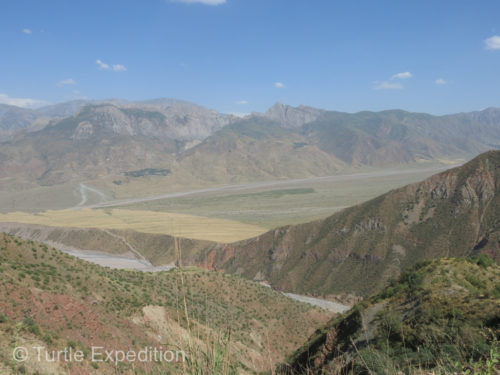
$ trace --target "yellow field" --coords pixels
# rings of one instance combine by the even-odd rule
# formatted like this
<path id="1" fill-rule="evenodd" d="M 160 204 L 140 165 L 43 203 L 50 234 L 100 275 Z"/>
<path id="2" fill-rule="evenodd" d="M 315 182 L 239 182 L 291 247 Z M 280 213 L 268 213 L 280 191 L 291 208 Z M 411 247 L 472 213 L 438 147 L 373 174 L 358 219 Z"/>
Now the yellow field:
<path id="1" fill-rule="evenodd" d="M 60 227 L 75 227 L 130 230 L 149 233 L 174 235 L 179 237 L 228 243 L 253 237 L 265 232 L 266 228 L 230 220 L 204 217 L 191 215 L 148 211 L 118 209 L 104 210 L 81 209 L 83 210 L 67 210 L 47 211 L 36 214 L 32 214 L 20 212 L 14 212 L 0 215 L 0 222 L 12 222 Z"/>

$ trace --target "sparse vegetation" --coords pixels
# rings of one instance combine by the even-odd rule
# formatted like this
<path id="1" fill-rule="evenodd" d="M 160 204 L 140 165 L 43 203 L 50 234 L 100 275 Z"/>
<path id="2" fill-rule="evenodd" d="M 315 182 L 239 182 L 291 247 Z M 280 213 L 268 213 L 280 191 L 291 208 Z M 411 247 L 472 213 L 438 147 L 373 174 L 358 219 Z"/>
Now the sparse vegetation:
<path id="1" fill-rule="evenodd" d="M 271 357 L 274 362 L 287 351 L 291 350 L 317 326 L 327 320 L 329 313 L 291 300 L 272 290 L 234 276 L 215 273 L 192 267 L 158 273 L 106 269 L 69 256 L 44 245 L 26 241 L 0 233 L 0 247 L 6 247 L 0 254 L 0 261 L 3 269 L 0 284 L 0 366 L 3 358 L 9 358 L 9 352 L 14 346 L 9 338 L 35 339 L 52 348 L 69 346 L 86 351 L 93 344 L 103 343 L 107 346 L 140 348 L 146 345 L 168 345 L 199 357 L 189 357 L 200 367 L 210 365 L 217 369 L 254 368 L 251 372 L 270 368 L 268 349 L 273 348 Z M 104 374 L 109 370 L 106 364 L 100 364 L 99 371 Z M 37 254 L 46 253 L 47 259 L 35 258 L 34 247 Z M 193 346 L 187 346 L 186 335 L 193 338 Z M 166 372 L 169 367 L 159 367 L 160 374 Z M 166 341 L 156 341 L 159 333 Z M 25 363 L 28 374 L 32 367 Z M 230 337 L 223 334 L 231 331 Z"/>
<path id="2" fill-rule="evenodd" d="M 124 175 L 128 177 L 133 177 L 156 176 L 166 176 L 170 174 L 172 170 L 168 169 L 148 168 L 143 169 L 124 172 Z"/>
<path id="3" fill-rule="evenodd" d="M 280 367 L 283 373 L 296 374 L 305 373 L 308 367 L 313 374 L 326 370 L 332 374 L 419 374 L 423 373 L 442 374 L 495 374 L 498 368 L 498 358 L 500 331 L 500 300 L 492 296 L 496 281 L 500 279 L 500 267 L 481 256 L 481 262 L 474 258 L 464 259 L 446 259 L 422 263 L 404 272 L 398 280 L 393 282 L 379 294 L 362 303 L 359 308 L 332 322 L 315 336 L 289 360 L 289 365 Z M 489 265 L 485 268 L 481 265 L 485 263 Z"/>

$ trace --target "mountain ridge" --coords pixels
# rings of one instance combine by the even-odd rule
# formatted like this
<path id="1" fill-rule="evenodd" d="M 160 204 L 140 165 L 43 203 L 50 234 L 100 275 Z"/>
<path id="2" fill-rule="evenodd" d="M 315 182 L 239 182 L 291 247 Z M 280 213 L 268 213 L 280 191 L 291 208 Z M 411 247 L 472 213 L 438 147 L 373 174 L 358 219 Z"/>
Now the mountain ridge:
<path id="1" fill-rule="evenodd" d="M 0 151 L 0 187 L 5 190 L 87 181 L 123 196 L 138 191 L 160 191 L 171 186 L 186 187 L 215 185 L 264 180 L 315 177 L 335 174 L 341 171 L 413 165 L 437 164 L 469 159 L 486 150 L 500 147 L 500 110 L 490 108 L 480 112 L 443 116 L 437 116 L 403 111 L 361 112 L 353 114 L 321 110 L 305 106 L 293 107 L 277 103 L 264 114 L 255 114 L 242 118 L 218 113 L 192 103 L 170 99 L 159 99 L 141 102 L 127 102 L 115 99 L 78 107 L 82 102 L 70 102 L 55 109 L 51 107 L 43 109 L 54 114 L 77 110 L 72 116 L 50 120 L 48 125 L 36 130 L 17 133 L 11 141 L 3 142 Z M 160 178 L 124 176 L 124 173 L 139 169 L 162 169 L 172 172 Z"/>
<path id="2" fill-rule="evenodd" d="M 254 279 L 268 282 L 279 289 L 303 293 L 323 295 L 353 292 L 366 296 L 381 289 L 388 279 L 398 276 L 401 270 L 421 260 L 447 256 L 466 256 L 485 251 L 496 260 L 500 260 L 500 223 L 496 217 L 500 204 L 500 151 L 491 151 L 481 155 L 464 165 L 435 175 L 419 183 L 412 184 L 389 192 L 362 204 L 348 208 L 325 219 L 297 225 L 278 228 L 255 238 L 209 250 L 202 254 L 198 264 L 203 265 L 205 259 L 210 259 L 208 266 Z"/>

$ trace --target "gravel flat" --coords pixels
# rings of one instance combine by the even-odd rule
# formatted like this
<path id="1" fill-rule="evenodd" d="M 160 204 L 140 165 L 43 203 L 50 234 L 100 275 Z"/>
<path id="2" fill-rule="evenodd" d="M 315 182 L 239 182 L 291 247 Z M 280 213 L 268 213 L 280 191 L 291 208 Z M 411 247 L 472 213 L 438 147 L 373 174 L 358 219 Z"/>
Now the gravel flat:
<path id="1" fill-rule="evenodd" d="M 130 254 L 116 255 L 92 251 L 69 249 L 61 249 L 63 252 L 89 262 L 97 264 L 104 267 L 108 267 L 114 269 L 132 269 L 147 272 L 156 272 L 167 271 L 176 267 L 172 265 L 155 266 L 146 260 L 138 259 L 131 252 Z"/>
<path id="2" fill-rule="evenodd" d="M 306 296 L 299 295 L 291 293 L 283 293 L 288 297 L 296 300 L 302 302 L 321 307 L 321 308 L 337 313 L 342 313 L 350 309 L 351 307 L 340 303 L 329 301 L 322 299 Z"/>

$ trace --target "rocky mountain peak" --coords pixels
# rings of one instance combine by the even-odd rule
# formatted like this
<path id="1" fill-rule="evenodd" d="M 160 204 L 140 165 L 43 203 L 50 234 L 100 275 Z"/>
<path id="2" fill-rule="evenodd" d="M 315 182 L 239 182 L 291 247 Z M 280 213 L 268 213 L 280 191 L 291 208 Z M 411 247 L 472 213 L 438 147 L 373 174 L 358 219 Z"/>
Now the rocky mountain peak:
<path id="1" fill-rule="evenodd" d="M 295 107 L 289 106 L 278 102 L 265 113 L 265 117 L 280 123 L 282 127 L 293 129 L 298 128 L 307 123 L 315 120 L 325 111 L 322 110 L 302 105 Z"/>

